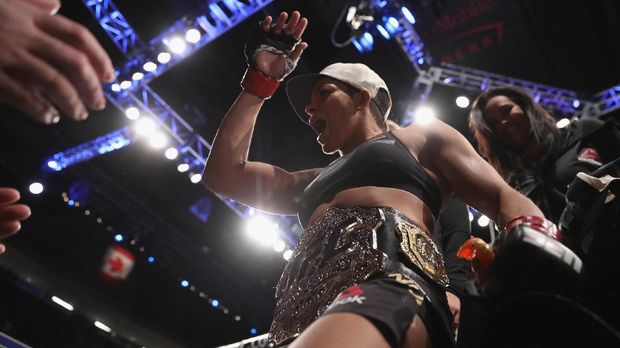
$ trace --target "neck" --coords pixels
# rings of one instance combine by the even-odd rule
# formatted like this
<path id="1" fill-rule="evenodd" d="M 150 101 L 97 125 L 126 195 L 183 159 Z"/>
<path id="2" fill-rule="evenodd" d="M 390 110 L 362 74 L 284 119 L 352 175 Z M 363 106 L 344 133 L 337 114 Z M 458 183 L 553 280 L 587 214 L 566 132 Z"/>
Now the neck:
<path id="1" fill-rule="evenodd" d="M 351 152 L 357 147 L 363 143 L 385 132 L 385 131 L 378 126 L 371 115 L 370 122 L 361 122 L 360 126 L 350 139 L 339 151 L 340 155 L 345 155 Z M 365 120 L 369 120 L 366 116 Z"/>

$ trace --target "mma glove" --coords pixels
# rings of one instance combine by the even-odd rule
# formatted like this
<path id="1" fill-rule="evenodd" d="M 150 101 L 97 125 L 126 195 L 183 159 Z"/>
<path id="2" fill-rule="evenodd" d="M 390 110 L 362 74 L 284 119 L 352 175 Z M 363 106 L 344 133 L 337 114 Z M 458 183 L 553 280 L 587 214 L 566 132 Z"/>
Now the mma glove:
<path id="1" fill-rule="evenodd" d="M 300 39 L 294 38 L 292 34 L 288 34 L 282 31 L 276 34 L 273 23 L 267 32 L 263 30 L 260 22 L 251 32 L 246 42 L 244 51 L 247 63 L 247 69 L 242 80 L 241 85 L 244 90 L 249 93 L 264 99 L 268 99 L 274 94 L 282 80 L 295 69 L 297 62 L 290 58 L 292 53 L 296 46 L 300 43 Z M 266 51 L 283 56 L 285 63 L 285 73 L 279 78 L 275 78 L 264 73 L 258 69 L 256 59 L 259 53 Z"/>

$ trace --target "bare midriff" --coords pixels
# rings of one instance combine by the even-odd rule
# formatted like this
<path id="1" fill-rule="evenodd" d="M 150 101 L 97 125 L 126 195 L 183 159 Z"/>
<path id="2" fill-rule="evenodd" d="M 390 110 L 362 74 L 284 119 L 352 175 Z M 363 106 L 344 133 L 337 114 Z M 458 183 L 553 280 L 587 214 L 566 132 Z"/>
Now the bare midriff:
<path id="1" fill-rule="evenodd" d="M 430 235 L 434 225 L 434 218 L 429 208 L 416 196 L 406 191 L 392 188 L 372 186 L 353 188 L 342 191 L 335 195 L 331 201 L 320 205 L 316 208 L 309 220 L 308 225 L 310 225 L 328 209 L 331 207 L 338 207 L 345 208 L 358 206 L 369 207 L 389 207 L 397 210 L 404 214 L 423 230 Z"/>

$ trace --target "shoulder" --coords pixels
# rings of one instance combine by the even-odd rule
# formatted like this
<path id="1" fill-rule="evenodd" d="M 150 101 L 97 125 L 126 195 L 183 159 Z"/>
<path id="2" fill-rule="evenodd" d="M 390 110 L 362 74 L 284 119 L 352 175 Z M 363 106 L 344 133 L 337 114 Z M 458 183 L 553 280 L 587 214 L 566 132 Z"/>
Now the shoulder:
<path id="1" fill-rule="evenodd" d="M 408 143 L 424 143 L 424 145 L 431 144 L 437 142 L 449 141 L 454 138 L 462 137 L 462 135 L 452 127 L 440 120 L 436 119 L 424 124 L 418 123 L 414 123 L 408 126 L 393 131 L 393 134 L 400 138 L 402 140 Z"/>

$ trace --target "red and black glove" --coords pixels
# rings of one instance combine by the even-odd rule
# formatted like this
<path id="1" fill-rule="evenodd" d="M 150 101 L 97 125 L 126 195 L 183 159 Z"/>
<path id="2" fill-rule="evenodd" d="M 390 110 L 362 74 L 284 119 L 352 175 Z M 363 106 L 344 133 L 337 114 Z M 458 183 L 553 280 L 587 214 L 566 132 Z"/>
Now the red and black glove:
<path id="1" fill-rule="evenodd" d="M 283 78 L 295 69 L 296 63 L 290 57 L 297 44 L 299 44 L 300 39 L 294 38 L 292 34 L 287 34 L 282 30 L 276 34 L 273 23 L 268 31 L 263 30 L 261 22 L 256 27 L 250 34 L 246 42 L 244 50 L 248 67 L 242 80 L 241 85 L 245 91 L 264 99 L 268 99 L 274 94 Z M 256 62 L 256 57 L 261 51 L 266 51 L 283 56 L 286 64 L 285 73 L 280 79 L 276 79 L 258 70 Z"/>
<path id="2" fill-rule="evenodd" d="M 578 289 L 582 267 L 582 262 L 578 256 L 560 242 L 560 234 L 555 224 L 543 218 L 534 216 L 521 216 L 510 221 L 500 233 L 491 246 L 480 239 L 473 238 L 462 245 L 456 255 L 472 262 L 472 268 L 479 286 L 484 294 L 493 297 L 505 297 L 512 294 L 521 293 L 529 291 L 543 291 L 570 295 L 574 295 Z"/>

